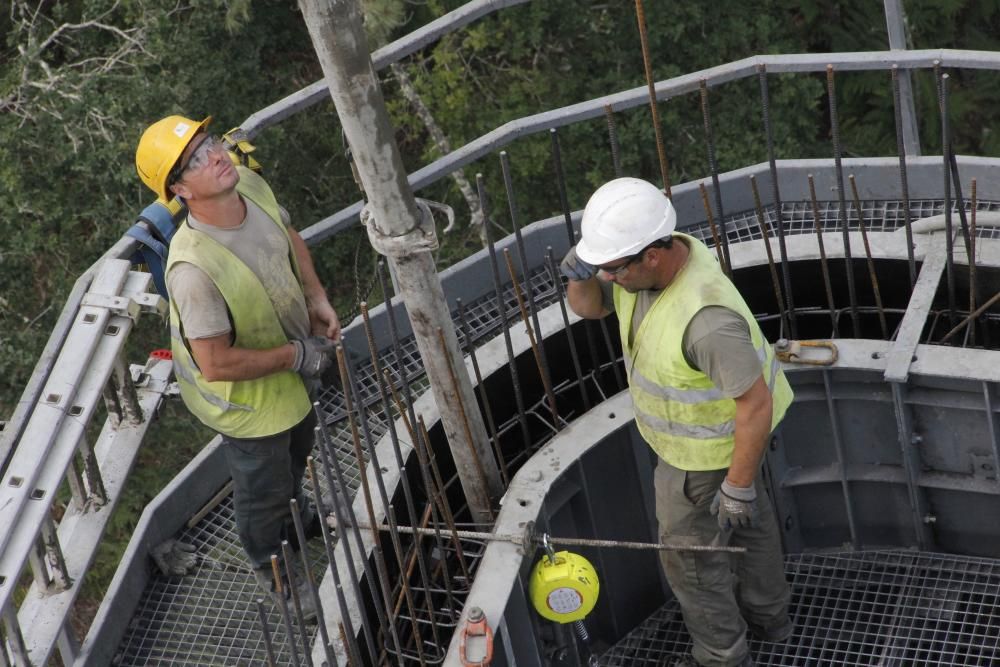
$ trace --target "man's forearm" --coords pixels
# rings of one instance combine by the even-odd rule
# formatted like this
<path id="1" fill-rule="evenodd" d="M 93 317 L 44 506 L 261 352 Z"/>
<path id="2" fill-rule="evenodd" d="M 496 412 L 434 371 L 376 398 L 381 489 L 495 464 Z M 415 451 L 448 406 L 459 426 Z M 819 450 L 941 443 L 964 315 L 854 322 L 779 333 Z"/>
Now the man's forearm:
<path id="1" fill-rule="evenodd" d="M 574 313 L 585 319 L 598 319 L 608 314 L 603 305 L 603 294 L 597 278 L 591 278 L 583 281 L 569 280 L 567 287 L 567 300 Z"/>
<path id="2" fill-rule="evenodd" d="M 210 381 L 242 381 L 259 379 L 275 373 L 291 369 L 295 358 L 295 349 L 291 343 L 267 349 L 252 349 L 235 347 L 213 348 L 200 352 L 195 348 L 196 360 L 206 379 Z"/>
<path id="3" fill-rule="evenodd" d="M 735 434 L 733 455 L 727 478 L 730 484 L 740 487 L 749 487 L 757 475 L 764 452 L 770 436 L 772 419 L 772 402 L 770 393 L 761 376 L 749 392 L 736 399 Z"/>

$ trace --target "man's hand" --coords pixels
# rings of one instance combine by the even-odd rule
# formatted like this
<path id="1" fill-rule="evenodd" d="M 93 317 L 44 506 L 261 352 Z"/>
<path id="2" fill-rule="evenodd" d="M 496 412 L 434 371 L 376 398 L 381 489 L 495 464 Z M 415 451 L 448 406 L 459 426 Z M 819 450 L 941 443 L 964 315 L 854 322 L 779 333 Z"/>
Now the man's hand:
<path id="1" fill-rule="evenodd" d="M 717 516 L 720 528 L 724 531 L 730 531 L 736 528 L 752 527 L 756 524 L 757 513 L 756 500 L 757 496 L 753 483 L 748 487 L 737 487 L 730 484 L 728 479 L 724 480 L 711 505 L 710 510 L 712 514 Z"/>
<path id="2" fill-rule="evenodd" d="M 297 371 L 306 382 L 319 379 L 326 370 L 331 366 L 334 347 L 334 342 L 323 336 L 312 336 L 305 339 L 298 339 L 291 341 L 295 349 L 295 357 L 291 370 Z"/>
<path id="3" fill-rule="evenodd" d="M 335 341 L 339 339 L 341 326 L 336 312 L 326 299 L 326 297 L 321 300 L 310 300 L 308 307 L 311 327 L 311 332 L 315 335 L 324 336 L 330 340 Z"/>
<path id="4" fill-rule="evenodd" d="M 187 574 L 195 568 L 200 560 L 194 545 L 178 541 L 174 539 L 169 539 L 151 550 L 151 555 L 158 568 L 164 576 L 182 576 Z"/>
<path id="5" fill-rule="evenodd" d="M 592 265 L 581 260 L 576 253 L 576 248 L 574 245 L 567 253 L 561 263 L 560 267 L 562 274 L 571 280 L 578 281 L 584 281 L 593 277 L 596 273 L 597 269 Z"/>

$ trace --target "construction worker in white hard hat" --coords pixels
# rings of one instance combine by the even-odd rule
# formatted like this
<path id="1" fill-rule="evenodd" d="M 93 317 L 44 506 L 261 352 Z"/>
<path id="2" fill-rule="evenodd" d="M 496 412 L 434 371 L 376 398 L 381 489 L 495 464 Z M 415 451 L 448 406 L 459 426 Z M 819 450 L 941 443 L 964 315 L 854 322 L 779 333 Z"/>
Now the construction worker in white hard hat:
<path id="1" fill-rule="evenodd" d="M 790 594 L 784 576 L 779 531 L 773 509 L 761 481 L 761 465 L 765 447 L 792 400 L 792 392 L 771 348 L 737 289 L 720 269 L 713 254 L 697 239 L 675 231 L 677 215 L 669 199 L 653 184 L 634 178 L 618 178 L 600 187 L 587 202 L 581 224 L 581 239 L 562 261 L 570 307 L 583 318 L 600 318 L 616 311 L 638 430 L 659 457 L 654 476 L 656 511 L 661 538 L 698 544 L 743 546 L 748 550 L 733 563 L 728 553 L 660 552 L 665 576 L 680 605 L 693 645 L 692 654 L 675 663 L 723 667 L 753 665 L 746 639 L 747 629 L 764 641 L 784 641 L 794 632 L 788 613 Z"/>
<path id="2" fill-rule="evenodd" d="M 314 442 L 316 421 L 310 397 L 324 371 L 331 365 L 334 342 L 340 335 L 340 322 L 315 271 L 309 251 L 265 181 L 251 170 L 234 164 L 220 139 L 207 133 L 211 118 L 199 121 L 172 115 L 149 126 L 142 135 L 136 151 L 136 167 L 141 180 L 164 202 L 180 196 L 189 212 L 171 240 L 166 267 L 166 283 L 170 299 L 170 332 L 175 373 L 185 404 L 201 421 L 219 433 L 234 485 L 234 509 L 237 532 L 260 585 L 273 592 L 270 555 L 281 555 L 282 539 L 296 543 L 288 499 L 297 498 L 309 536 L 319 534 L 319 518 L 302 491 L 302 476 Z M 302 595 L 302 601 L 311 606 L 311 596 Z"/>

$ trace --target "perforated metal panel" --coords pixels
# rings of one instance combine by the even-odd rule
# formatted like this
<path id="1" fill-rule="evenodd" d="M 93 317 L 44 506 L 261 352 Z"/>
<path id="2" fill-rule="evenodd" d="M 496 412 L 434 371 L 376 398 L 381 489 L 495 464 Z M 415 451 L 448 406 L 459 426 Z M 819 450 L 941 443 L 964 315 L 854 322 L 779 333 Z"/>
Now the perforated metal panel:
<path id="1" fill-rule="evenodd" d="M 907 666 L 911 665 L 986 666 L 1000 664 L 1000 564 L 997 560 L 908 551 L 876 551 L 855 553 L 803 554 L 786 556 L 786 574 L 792 589 L 791 615 L 796 628 L 792 638 L 780 643 L 749 642 L 757 666 L 855 665 Z M 690 652 L 691 644 L 675 601 L 667 604 L 600 658 L 601 666 L 663 665 Z"/>

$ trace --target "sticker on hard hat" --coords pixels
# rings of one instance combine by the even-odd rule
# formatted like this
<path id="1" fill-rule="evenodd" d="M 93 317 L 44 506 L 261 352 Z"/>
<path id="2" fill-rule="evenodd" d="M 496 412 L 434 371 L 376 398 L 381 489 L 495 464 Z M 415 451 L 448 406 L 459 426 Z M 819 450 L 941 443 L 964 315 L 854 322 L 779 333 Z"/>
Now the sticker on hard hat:
<path id="1" fill-rule="evenodd" d="M 180 138 L 183 138 L 184 136 L 190 128 L 190 126 L 188 123 L 180 122 L 174 127 L 173 133 Z"/>
<path id="2" fill-rule="evenodd" d="M 547 603 L 550 609 L 559 614 L 568 614 L 576 611 L 583 605 L 583 599 L 579 592 L 571 588 L 562 587 L 551 591 L 547 597 Z"/>

